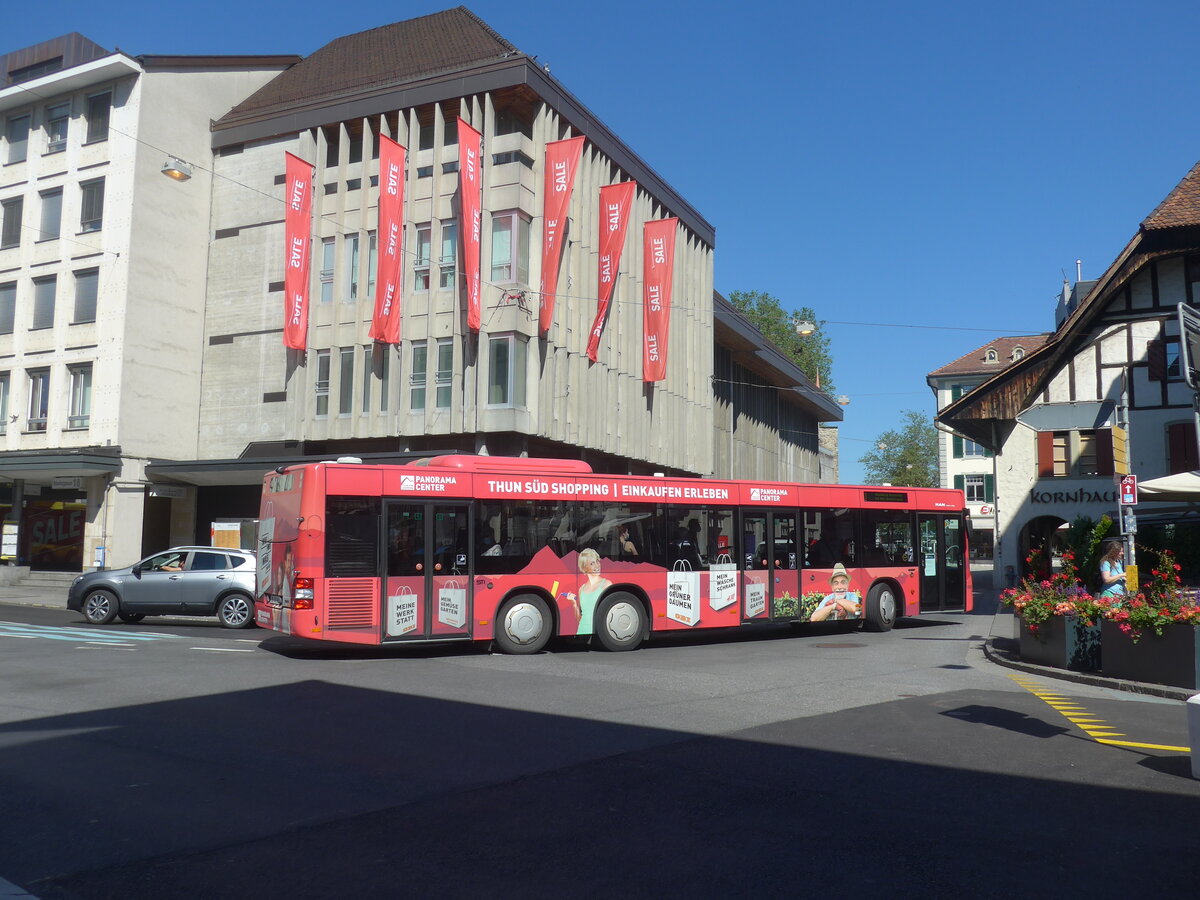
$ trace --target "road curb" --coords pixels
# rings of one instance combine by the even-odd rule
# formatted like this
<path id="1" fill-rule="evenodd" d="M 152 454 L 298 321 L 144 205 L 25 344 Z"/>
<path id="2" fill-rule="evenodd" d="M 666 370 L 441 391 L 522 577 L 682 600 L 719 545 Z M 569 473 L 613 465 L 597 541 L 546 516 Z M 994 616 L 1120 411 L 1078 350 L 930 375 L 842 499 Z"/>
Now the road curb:
<path id="1" fill-rule="evenodd" d="M 1138 682 L 1094 674 L 1037 665 L 1023 660 L 1015 653 L 995 646 L 993 638 L 989 638 L 983 643 L 984 654 L 990 661 L 1004 667 L 1040 676 L 1082 684 L 1186 702 L 1198 692 L 1187 689 L 1163 685 Z"/>

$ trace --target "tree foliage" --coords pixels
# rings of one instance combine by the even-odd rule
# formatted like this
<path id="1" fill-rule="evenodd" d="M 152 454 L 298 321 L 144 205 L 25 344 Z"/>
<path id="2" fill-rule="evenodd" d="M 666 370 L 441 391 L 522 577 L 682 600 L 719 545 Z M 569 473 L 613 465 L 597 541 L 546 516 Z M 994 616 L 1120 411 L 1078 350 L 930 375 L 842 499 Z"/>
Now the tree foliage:
<path id="1" fill-rule="evenodd" d="M 865 467 L 864 479 L 868 483 L 915 487 L 936 487 L 938 483 L 938 457 L 937 432 L 930 418 L 921 412 L 906 409 L 902 414 L 903 427 L 899 430 L 888 430 L 879 435 L 875 448 L 858 459 Z"/>
<path id="2" fill-rule="evenodd" d="M 787 312 L 778 298 L 764 292 L 752 291 L 734 291 L 729 294 L 729 301 L 747 316 L 763 335 L 798 365 L 803 372 L 827 393 L 833 391 L 832 372 L 832 359 L 829 337 L 821 330 L 824 323 L 818 320 L 813 309 L 806 306 Z M 810 321 L 817 327 L 813 334 L 802 336 L 795 332 L 795 321 Z"/>

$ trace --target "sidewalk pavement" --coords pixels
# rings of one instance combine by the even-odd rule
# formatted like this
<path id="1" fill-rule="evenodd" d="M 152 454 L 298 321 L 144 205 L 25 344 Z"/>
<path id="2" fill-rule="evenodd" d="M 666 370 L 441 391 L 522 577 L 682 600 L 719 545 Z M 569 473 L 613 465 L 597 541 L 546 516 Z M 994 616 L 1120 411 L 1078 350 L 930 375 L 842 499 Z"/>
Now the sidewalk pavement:
<path id="1" fill-rule="evenodd" d="M 0 605 L 9 604 L 66 609 L 67 597 L 70 581 L 65 579 L 61 584 L 37 583 L 28 584 L 20 582 L 14 584 L 0 585 Z"/>

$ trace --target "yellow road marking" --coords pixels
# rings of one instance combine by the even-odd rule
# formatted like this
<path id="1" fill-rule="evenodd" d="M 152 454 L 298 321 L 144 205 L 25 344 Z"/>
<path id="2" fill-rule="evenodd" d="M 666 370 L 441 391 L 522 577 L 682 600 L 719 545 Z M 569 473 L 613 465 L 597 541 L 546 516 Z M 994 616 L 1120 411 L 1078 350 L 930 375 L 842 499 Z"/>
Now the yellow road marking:
<path id="1" fill-rule="evenodd" d="M 1176 746 L 1113 740 L 1104 738 L 1097 738 L 1097 742 L 1119 746 L 1169 751 L 1187 753 L 1191 753 L 1191 748 Z"/>
<path id="2" fill-rule="evenodd" d="M 1083 707 L 1070 701 L 1061 695 L 1045 693 L 1040 686 L 1011 674 L 1009 676 L 1016 684 L 1044 702 L 1098 743 L 1124 747 L 1185 753 L 1190 753 L 1192 748 L 1186 747 L 1116 740 L 1115 737 L 1124 737 L 1124 734 L 1113 730 L 1104 719 L 1097 718 Z M 1069 713 L 1080 713 L 1073 716 Z"/>

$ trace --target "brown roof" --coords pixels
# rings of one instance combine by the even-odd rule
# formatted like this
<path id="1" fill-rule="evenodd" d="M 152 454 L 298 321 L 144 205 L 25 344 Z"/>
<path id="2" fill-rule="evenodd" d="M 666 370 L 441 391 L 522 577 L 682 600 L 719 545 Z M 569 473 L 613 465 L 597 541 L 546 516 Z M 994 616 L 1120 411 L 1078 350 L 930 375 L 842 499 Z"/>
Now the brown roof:
<path id="1" fill-rule="evenodd" d="M 411 81 L 415 78 L 517 54 L 518 50 L 466 8 L 460 7 L 384 26 L 335 39 L 275 78 L 230 111 L 225 118 L 240 118 L 284 109 L 292 105 Z"/>
<path id="2" fill-rule="evenodd" d="M 1179 183 L 1142 223 L 1143 229 L 1150 230 L 1200 224 L 1200 163 L 1197 163 Z"/>
<path id="3" fill-rule="evenodd" d="M 927 377 L 932 378 L 957 375 L 973 375 L 980 374 L 993 375 L 1012 364 L 1014 349 L 1021 348 L 1026 355 L 1043 346 L 1050 337 L 1050 332 L 1034 335 L 1005 337 L 1001 337 L 987 343 L 952 362 L 930 373 Z M 986 353 L 990 349 L 995 349 L 997 357 L 996 362 L 988 362 Z"/>

